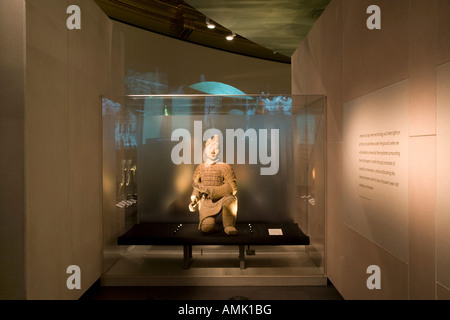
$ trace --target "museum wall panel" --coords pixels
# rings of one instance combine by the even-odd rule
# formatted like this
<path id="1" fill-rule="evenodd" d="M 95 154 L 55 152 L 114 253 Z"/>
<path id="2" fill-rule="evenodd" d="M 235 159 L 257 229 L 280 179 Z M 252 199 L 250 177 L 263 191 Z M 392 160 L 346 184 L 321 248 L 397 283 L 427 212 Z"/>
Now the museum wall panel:
<path id="1" fill-rule="evenodd" d="M 409 0 L 392 1 L 386 0 L 379 1 L 361 0 L 350 0 L 344 2 L 343 13 L 343 58 L 344 72 L 343 76 L 344 86 L 344 101 L 352 100 L 357 97 L 407 78 L 409 74 Z M 382 28 L 374 32 L 366 27 L 368 16 L 365 12 L 370 5 L 378 5 L 382 11 Z"/>
<path id="2" fill-rule="evenodd" d="M 436 136 L 430 134 L 429 136 L 411 137 L 409 143 L 409 208 L 410 212 L 409 221 L 409 299 L 435 299 L 435 250 L 436 242 L 435 223 L 436 183 L 435 185 L 436 167 Z"/>
<path id="3" fill-rule="evenodd" d="M 344 233 L 345 229 L 342 220 L 342 216 L 343 212 L 342 207 L 342 196 L 343 192 L 342 185 L 342 170 L 337 170 L 337 168 L 341 168 L 343 164 L 342 143 L 333 143 L 327 142 L 327 171 L 326 192 L 326 234 L 327 266 L 333 266 L 326 269 L 328 277 L 332 280 L 336 288 L 345 288 L 345 270 L 343 266 L 344 260 L 343 252 L 339 249 L 343 246 Z M 331 162 L 328 159 L 333 159 Z"/>
<path id="4" fill-rule="evenodd" d="M 296 73 L 292 73 L 292 92 L 295 94 L 305 94 L 305 92 L 316 92 L 317 94 L 321 94 L 325 91 L 322 82 L 318 69 L 317 64 L 315 59 L 314 61 L 310 52 L 310 46 L 308 42 L 304 41 L 299 47 L 297 51 L 293 54 L 292 59 L 298 62 L 298 66 L 302 71 L 301 76 L 297 76 Z"/>
<path id="5" fill-rule="evenodd" d="M 300 70 L 303 70 L 300 77 L 294 69 L 292 72 L 292 90 L 293 94 L 304 94 L 307 92 L 321 94 L 325 92 L 319 70 L 320 59 L 319 59 L 309 52 L 314 46 L 307 41 L 300 43 L 299 49 L 291 56 L 292 61 L 296 61 Z M 325 270 L 326 266 L 326 246 L 325 248 L 326 239 L 324 234 L 325 226 L 325 221 L 321 215 L 310 214 L 308 218 L 311 226 L 311 244 L 307 249 L 310 255 L 315 258 L 316 264 Z M 326 145 L 322 145 L 320 143 L 314 147 L 317 154 L 317 159 L 321 160 L 321 156 L 325 157 L 326 151 Z M 326 174 L 326 163 L 322 163 L 318 162 L 316 166 L 319 170 L 317 172 L 322 174 L 323 178 Z M 321 122 L 322 129 L 316 131 L 324 134 L 323 140 L 316 138 L 319 141 L 326 141 L 327 122 Z M 326 185 L 320 186 L 318 184 L 316 192 L 316 197 L 325 199 L 326 195 L 321 195 L 317 190 L 325 190 Z M 315 27 L 310 31 L 317 35 L 322 30 L 316 30 Z M 325 210 L 325 208 L 317 208 L 317 211 L 321 209 Z M 311 208 L 312 213 L 315 208 Z M 317 46 L 320 41 L 315 43 Z M 318 183 L 322 180 L 317 179 Z M 321 201 L 316 202 L 321 204 Z"/>
<path id="6" fill-rule="evenodd" d="M 344 103 L 344 138 L 343 199 L 344 223 L 406 262 L 408 261 L 408 125 L 409 81 L 405 80 L 355 99 Z"/>
<path id="7" fill-rule="evenodd" d="M 324 88 L 324 92 L 327 96 L 327 160 L 326 207 L 327 208 L 326 229 L 326 253 L 327 266 L 331 265 L 344 263 L 343 257 L 338 250 L 335 250 L 335 246 L 340 247 L 343 237 L 343 228 L 335 222 L 342 220 L 342 172 L 335 169 L 342 166 L 343 117 L 342 82 L 343 75 L 342 54 L 343 36 L 342 3 L 338 1 L 331 3 L 326 11 L 322 14 L 321 19 L 322 23 L 317 23 L 313 29 L 320 26 L 321 31 L 318 36 L 321 50 L 318 51 L 321 74 L 320 77 Z M 345 281 L 344 274 L 340 272 L 335 268 L 332 269 L 328 268 L 326 270 L 331 279 L 335 279 L 336 285 L 339 286 Z M 333 74 L 333 79 L 340 79 L 337 81 L 330 81 L 330 78 L 321 76 L 325 73 Z M 336 226 L 331 229 L 330 226 Z"/>
<path id="8" fill-rule="evenodd" d="M 409 114 L 409 153 L 409 192 L 410 227 L 409 299 L 435 299 L 435 221 L 436 137 L 436 77 L 437 17 L 437 1 L 414 0 L 410 2 L 410 91 Z"/>
<path id="9" fill-rule="evenodd" d="M 102 205 L 102 237 L 103 251 L 109 252 L 111 248 L 116 247 L 116 235 L 121 232 L 124 225 L 124 217 L 117 215 L 116 200 L 116 187 L 114 183 L 116 179 L 115 173 L 116 167 L 116 153 L 113 147 L 115 143 L 115 132 L 102 125 L 102 136 L 104 142 L 102 146 L 102 174 L 103 178 Z M 125 44 L 123 32 L 120 27 L 121 24 L 112 22 L 111 35 L 110 60 L 110 93 L 116 95 L 125 95 L 126 86 L 125 85 L 125 56 L 124 52 Z M 107 270 L 117 258 L 104 253 L 103 259 L 102 270 Z M 122 101 L 117 101 L 117 103 L 122 103 Z"/>
<path id="10" fill-rule="evenodd" d="M 343 246 L 339 250 L 342 256 L 341 266 L 344 270 L 339 270 L 342 276 L 342 280 L 341 285 L 338 289 L 345 299 L 370 300 L 396 300 L 407 299 L 408 295 L 408 266 L 405 262 L 365 237 L 361 236 L 359 232 L 345 225 L 343 235 Z M 368 266 L 379 266 L 381 271 L 380 284 L 380 290 L 369 290 L 367 286 L 368 277 L 371 275 L 367 273 Z M 330 280 L 334 283 L 332 277 Z M 332 268 L 329 264 L 327 267 Z"/>
<path id="11" fill-rule="evenodd" d="M 101 94 L 108 94 L 109 72 L 110 20 L 91 1 L 62 1 L 40 0 L 26 2 L 27 15 L 26 52 L 27 61 L 26 118 L 27 208 L 27 299 L 76 299 L 99 278 L 101 269 L 101 110 Z M 81 30 L 69 30 L 66 25 L 68 5 L 78 5 L 83 13 Z M 69 290 L 66 284 L 68 276 L 67 267 L 71 265 L 78 265 L 81 270 L 81 290 Z"/>
<path id="12" fill-rule="evenodd" d="M 450 236 L 448 231 L 450 227 L 450 203 L 448 195 L 448 190 L 450 190 L 450 171 L 449 167 L 450 155 L 448 146 L 450 137 L 450 132 L 448 124 L 450 120 L 450 63 L 448 62 L 437 67 L 437 81 L 436 112 L 437 116 L 436 127 L 437 132 L 436 147 L 436 171 L 439 173 L 436 177 L 436 275 L 436 279 L 438 283 L 438 297 L 445 295 L 445 291 L 450 289 L 450 274 L 448 271 L 450 268 L 450 257 L 448 253 L 450 250 Z M 447 299 L 449 294 L 450 291 L 447 291 Z"/>
<path id="13" fill-rule="evenodd" d="M 68 193 L 69 185 L 68 119 L 68 60 L 67 31 L 64 14 L 67 7 L 64 2 L 40 1 L 36 2 L 31 1 L 27 3 L 27 38 L 26 49 L 27 59 L 26 124 L 27 200 L 27 299 L 50 299 L 59 295 L 63 296 L 72 293 L 66 289 L 64 295 L 65 279 L 65 266 L 71 265 L 72 252 L 68 249 L 71 245 L 69 197 Z"/>
<path id="14" fill-rule="evenodd" d="M 336 79 L 342 79 L 342 62 L 335 57 L 342 57 L 342 6 L 341 1 L 331 3 L 320 19 L 321 23 L 316 23 L 311 30 L 311 34 L 315 34 L 319 39 L 310 42 L 309 36 L 299 46 L 292 56 L 292 87 L 293 93 L 320 92 L 331 92 L 327 94 L 327 144 L 326 151 L 328 160 L 326 167 L 327 180 L 326 187 L 326 209 L 328 213 L 326 223 L 326 253 L 327 265 L 342 263 L 342 256 L 337 250 L 333 250 L 335 244 L 339 247 L 342 242 L 342 227 L 329 228 L 330 225 L 339 226 L 341 224 L 330 223 L 330 219 L 339 221 L 342 214 L 341 202 L 342 178 L 340 170 L 335 170 L 342 165 L 342 125 L 342 114 L 342 81 L 328 81 L 318 70 L 328 69 Z M 329 278 L 334 279 L 336 286 L 343 280 L 343 274 L 335 273 L 338 269 L 326 269 L 328 275 L 335 274 Z M 316 52 L 316 57 L 311 59 L 312 51 Z"/>
<path id="15" fill-rule="evenodd" d="M 435 128 L 436 116 L 435 112 L 436 76 L 436 56 L 437 36 L 436 32 L 437 24 L 436 14 L 437 10 L 437 0 L 431 1 L 415 0 L 410 2 L 410 83 L 411 87 L 410 94 L 410 136 L 415 136 L 435 134 Z"/>
<path id="16" fill-rule="evenodd" d="M 450 24 L 447 22 L 450 21 L 450 3 L 447 1 L 437 1 L 437 21 L 438 25 L 437 32 L 437 64 L 439 65 L 444 63 L 450 61 Z"/>
<path id="17" fill-rule="evenodd" d="M 291 73 L 292 73 L 291 79 L 292 85 L 292 94 L 300 94 L 306 89 L 307 81 L 306 82 L 307 77 L 307 73 L 305 68 L 306 66 L 306 58 L 309 54 L 306 49 L 306 41 L 299 44 L 296 50 L 291 57 L 291 61 L 295 61 L 295 65 L 292 63 L 292 69 Z M 295 71 L 295 69 L 303 70 L 301 74 Z"/>
<path id="18" fill-rule="evenodd" d="M 342 48 L 343 44 L 343 19 L 341 2 L 338 1 L 330 5 L 329 9 L 324 12 L 321 18 L 321 23 L 316 26 L 321 26 L 322 30 L 320 37 L 321 51 L 319 51 L 321 64 L 321 74 L 328 73 L 333 77 L 320 77 L 325 89 L 326 87 L 328 108 L 327 113 L 327 124 L 328 142 L 331 143 L 335 142 L 340 144 L 343 140 L 343 66 L 342 62 L 343 58 L 343 52 Z"/>
<path id="19" fill-rule="evenodd" d="M 450 300 L 450 290 L 446 287 L 442 285 L 438 282 L 437 281 L 436 290 L 436 295 L 437 299 L 442 300 Z"/>
<path id="20" fill-rule="evenodd" d="M 447 76 L 443 68 L 436 71 L 436 67 L 448 60 L 449 10 L 447 1 L 337 1 L 331 2 L 311 32 L 293 55 L 292 70 L 293 90 L 308 79 L 308 63 L 315 63 L 313 67 L 320 66 L 320 75 L 327 97 L 328 114 L 327 215 L 327 274 L 344 297 L 350 299 L 436 299 L 448 298 L 448 242 L 447 205 L 438 201 L 445 198 L 448 157 L 442 147 L 449 143 L 445 133 L 446 117 L 436 113 L 436 97 L 442 114 L 446 108 Z M 377 232 L 373 223 L 368 223 L 366 233 L 357 225 L 347 223 L 348 214 L 345 203 L 349 190 L 341 187 L 347 162 L 342 159 L 349 156 L 343 133 L 350 129 L 351 119 L 345 119 L 345 105 L 350 106 L 360 99 L 365 102 L 355 110 L 363 111 L 368 106 L 376 113 L 381 111 L 372 98 L 381 94 L 388 100 L 382 105 L 393 104 L 390 108 L 405 108 L 405 102 L 399 105 L 383 92 L 388 88 L 401 84 L 405 79 L 409 84 L 402 92 L 406 105 L 406 114 L 395 116 L 398 124 L 402 124 L 403 135 L 399 141 L 407 147 L 401 171 L 406 170 L 406 205 L 403 197 L 403 220 L 393 224 L 406 230 L 400 233 L 391 233 L 391 239 L 384 243 L 377 241 Z M 379 265 L 382 275 L 381 290 L 369 290 L 366 285 L 367 276 L 366 269 L 369 265 Z M 381 8 L 381 30 L 369 30 L 366 26 L 367 14 L 365 9 L 374 4 Z M 391 225 L 399 217 L 397 213 L 381 218 L 381 224 Z M 368 211 L 362 206 L 355 214 L 360 220 Z M 390 121 L 380 121 L 378 116 L 373 118 L 373 125 L 383 125 Z M 395 243 L 403 243 L 400 254 L 390 246 Z M 332 50 L 326 45 L 334 43 Z M 344 25 L 340 29 L 339 20 Z M 339 64 L 343 69 L 340 75 Z"/>
<path id="21" fill-rule="evenodd" d="M 102 195 L 101 122 L 102 112 L 100 107 L 102 94 L 109 92 L 110 78 L 110 59 L 112 24 L 105 14 L 93 4 L 83 1 L 75 2 L 71 1 L 70 4 L 77 4 L 83 8 L 83 25 L 81 31 L 68 33 L 69 63 L 69 102 L 68 106 L 69 114 L 68 120 L 69 136 L 69 186 L 72 241 L 73 263 L 79 266 L 83 272 L 81 287 L 87 288 L 98 279 L 101 266 L 101 260 L 102 240 L 101 236 L 102 216 L 98 213 L 102 212 Z"/>
<path id="22" fill-rule="evenodd" d="M 24 96 L 25 86 L 25 57 L 24 52 L 25 40 L 24 36 L 25 26 L 25 1 L 13 1 L 1 0 L 0 5 L 0 62 L 0 80 L 2 104 L 0 108 L 0 147 L 2 154 L 0 161 L 0 252 L 1 259 L 0 268 L 0 299 L 25 299 L 25 231 L 24 227 L 25 219 L 25 169 L 24 154 L 25 100 Z"/>

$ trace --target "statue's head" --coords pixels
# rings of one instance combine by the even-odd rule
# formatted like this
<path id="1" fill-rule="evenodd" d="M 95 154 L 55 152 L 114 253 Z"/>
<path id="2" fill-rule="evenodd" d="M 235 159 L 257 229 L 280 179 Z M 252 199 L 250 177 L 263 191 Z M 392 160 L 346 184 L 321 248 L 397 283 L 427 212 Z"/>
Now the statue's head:
<path id="1" fill-rule="evenodd" d="M 205 145 L 205 149 L 204 151 L 207 158 L 213 161 L 217 159 L 220 152 L 220 147 L 219 136 L 216 134 L 207 140 Z"/>

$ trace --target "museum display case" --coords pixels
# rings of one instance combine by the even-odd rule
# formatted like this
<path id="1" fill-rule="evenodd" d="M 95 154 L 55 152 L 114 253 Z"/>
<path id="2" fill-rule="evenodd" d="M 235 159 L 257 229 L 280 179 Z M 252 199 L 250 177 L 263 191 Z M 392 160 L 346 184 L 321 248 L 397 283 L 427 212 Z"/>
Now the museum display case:
<path id="1" fill-rule="evenodd" d="M 264 276 L 266 284 L 326 284 L 325 253 L 326 97 L 317 95 L 233 95 L 180 94 L 176 95 L 133 95 L 102 98 L 103 129 L 103 268 L 102 281 L 104 285 L 216 285 L 257 284 Z M 233 193 L 236 199 L 232 207 L 237 233 L 231 235 L 224 232 L 221 215 L 225 216 L 226 206 L 215 217 L 216 224 L 211 233 L 206 234 L 199 230 L 199 211 L 189 207 L 193 193 L 193 175 L 197 167 L 208 160 L 204 151 L 206 141 L 213 136 L 218 140 L 215 162 L 225 163 L 232 168 L 237 188 Z M 203 207 L 209 195 L 203 193 Z"/>

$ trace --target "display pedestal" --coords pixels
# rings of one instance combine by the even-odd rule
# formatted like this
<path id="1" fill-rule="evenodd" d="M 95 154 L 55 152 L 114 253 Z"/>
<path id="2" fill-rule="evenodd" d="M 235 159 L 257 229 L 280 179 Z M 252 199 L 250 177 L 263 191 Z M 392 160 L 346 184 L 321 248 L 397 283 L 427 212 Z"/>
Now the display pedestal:
<path id="1" fill-rule="evenodd" d="M 286 223 L 240 223 L 235 226 L 238 231 L 238 235 L 226 235 L 220 227 L 220 224 L 216 224 L 216 232 L 205 234 L 198 230 L 198 224 L 194 223 L 181 224 L 165 223 L 143 223 L 137 224 L 124 234 L 118 238 L 118 245 L 183 245 L 183 268 L 188 269 L 192 259 L 192 245 L 227 245 L 239 246 L 239 253 L 240 269 L 245 269 L 245 245 L 309 245 L 310 239 L 300 229 L 296 223 L 288 222 Z"/>

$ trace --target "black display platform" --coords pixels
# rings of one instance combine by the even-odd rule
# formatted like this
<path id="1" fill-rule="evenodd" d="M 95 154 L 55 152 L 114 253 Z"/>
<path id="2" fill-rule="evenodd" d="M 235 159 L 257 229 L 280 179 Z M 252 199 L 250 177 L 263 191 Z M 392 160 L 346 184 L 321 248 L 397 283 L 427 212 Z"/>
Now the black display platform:
<path id="1" fill-rule="evenodd" d="M 137 224 L 118 238 L 118 245 L 182 245 L 184 248 L 184 267 L 188 268 L 192 255 L 192 245 L 235 245 L 239 246 L 239 253 L 241 269 L 245 268 L 245 256 L 244 249 L 246 245 L 309 245 L 310 241 L 309 237 L 302 232 L 296 223 L 291 222 L 281 223 L 253 223 L 239 223 L 235 226 L 238 231 L 238 235 L 226 235 L 223 230 L 220 223 L 216 223 L 216 230 L 214 233 L 206 234 L 199 231 L 197 223 L 182 223 L 178 224 L 170 223 L 143 223 Z"/>

